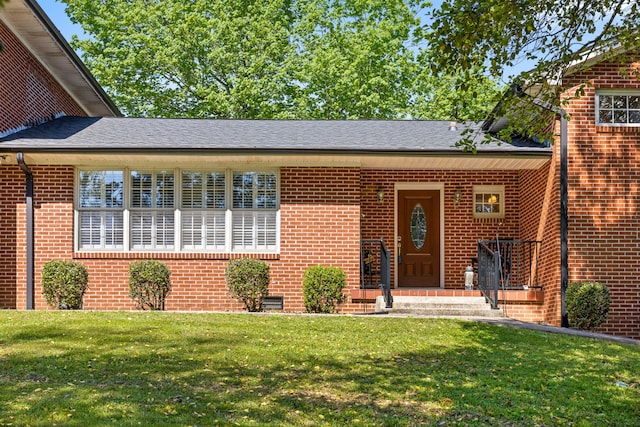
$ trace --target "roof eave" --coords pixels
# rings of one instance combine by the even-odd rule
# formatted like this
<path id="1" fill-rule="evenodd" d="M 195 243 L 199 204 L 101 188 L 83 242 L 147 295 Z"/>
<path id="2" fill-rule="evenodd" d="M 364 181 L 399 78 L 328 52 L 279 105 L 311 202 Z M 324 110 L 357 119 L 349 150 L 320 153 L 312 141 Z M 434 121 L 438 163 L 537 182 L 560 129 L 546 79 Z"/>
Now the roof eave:
<path id="1" fill-rule="evenodd" d="M 45 13 L 34 0 L 10 0 L 0 11 L 0 18 L 12 31 L 34 56 L 81 107 L 90 116 L 120 117 L 121 113 L 117 107 L 98 83 Z"/>

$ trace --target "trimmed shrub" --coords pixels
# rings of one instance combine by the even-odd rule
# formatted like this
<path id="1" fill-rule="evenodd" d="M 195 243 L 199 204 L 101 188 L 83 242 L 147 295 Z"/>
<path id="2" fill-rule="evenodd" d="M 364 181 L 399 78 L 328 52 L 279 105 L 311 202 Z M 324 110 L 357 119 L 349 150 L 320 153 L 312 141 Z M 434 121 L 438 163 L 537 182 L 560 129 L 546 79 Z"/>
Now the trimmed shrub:
<path id="1" fill-rule="evenodd" d="M 263 302 L 265 297 L 269 295 L 268 287 L 270 280 L 270 267 L 268 263 L 262 260 L 251 258 L 230 259 L 225 271 L 225 277 L 228 289 L 232 296 L 241 301 L 246 309 L 250 312 L 258 312 L 263 310 Z"/>
<path id="2" fill-rule="evenodd" d="M 136 303 L 137 307 L 143 310 L 164 310 L 166 296 L 171 290 L 171 285 L 170 278 L 171 272 L 165 264 L 154 260 L 143 260 L 131 264 L 129 271 L 129 295 Z"/>
<path id="3" fill-rule="evenodd" d="M 603 284 L 596 282 L 578 282 L 569 285 L 565 294 L 568 319 L 570 326 L 580 329 L 592 331 L 601 325 L 606 319 L 608 314 L 611 301 L 609 289 Z"/>
<path id="4" fill-rule="evenodd" d="M 304 305 L 307 312 L 314 313 L 335 313 L 337 305 L 345 301 L 346 297 L 342 291 L 346 286 L 346 275 L 342 268 L 318 265 L 310 267 L 304 272 L 303 283 Z"/>
<path id="5" fill-rule="evenodd" d="M 83 297 L 88 287 L 88 273 L 84 265 L 75 261 L 53 260 L 44 264 L 42 271 L 42 291 L 48 305 L 60 309 L 81 309 Z"/>

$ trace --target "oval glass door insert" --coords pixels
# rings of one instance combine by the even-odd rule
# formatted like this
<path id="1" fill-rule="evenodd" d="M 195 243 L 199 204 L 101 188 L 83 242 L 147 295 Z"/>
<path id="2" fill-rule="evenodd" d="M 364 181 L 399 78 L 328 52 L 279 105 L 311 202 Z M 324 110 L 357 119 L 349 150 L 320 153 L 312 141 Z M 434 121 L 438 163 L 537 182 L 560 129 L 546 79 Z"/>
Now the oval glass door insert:
<path id="1" fill-rule="evenodd" d="M 425 212 L 421 204 L 417 204 L 414 208 L 411 215 L 410 228 L 411 238 L 414 245 L 416 249 L 421 249 L 424 245 L 426 237 L 427 230 L 426 217 Z"/>

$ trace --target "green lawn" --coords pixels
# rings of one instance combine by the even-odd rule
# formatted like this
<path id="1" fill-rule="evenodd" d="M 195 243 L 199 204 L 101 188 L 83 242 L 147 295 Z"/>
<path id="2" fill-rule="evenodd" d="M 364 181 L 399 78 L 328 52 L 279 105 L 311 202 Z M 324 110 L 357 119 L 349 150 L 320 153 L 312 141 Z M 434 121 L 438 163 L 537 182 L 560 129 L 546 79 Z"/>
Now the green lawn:
<path id="1" fill-rule="evenodd" d="M 374 317 L 189 314 L 137 312 L 28 312 L 0 311 L 0 425 L 180 425 L 189 426 L 236 425 L 410 425 L 585 426 L 640 425 L 640 347 L 590 339 L 444 319 L 406 319 Z"/>

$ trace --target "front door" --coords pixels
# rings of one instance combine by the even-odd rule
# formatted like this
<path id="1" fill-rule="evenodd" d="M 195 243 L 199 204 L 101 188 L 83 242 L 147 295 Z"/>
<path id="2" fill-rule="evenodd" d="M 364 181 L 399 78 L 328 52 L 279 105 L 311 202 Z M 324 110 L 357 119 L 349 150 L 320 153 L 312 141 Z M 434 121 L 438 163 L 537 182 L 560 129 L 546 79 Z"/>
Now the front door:
<path id="1" fill-rule="evenodd" d="M 397 251 L 398 287 L 440 287 L 440 190 L 399 190 L 398 195 L 398 210 Z"/>

